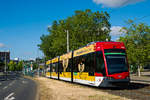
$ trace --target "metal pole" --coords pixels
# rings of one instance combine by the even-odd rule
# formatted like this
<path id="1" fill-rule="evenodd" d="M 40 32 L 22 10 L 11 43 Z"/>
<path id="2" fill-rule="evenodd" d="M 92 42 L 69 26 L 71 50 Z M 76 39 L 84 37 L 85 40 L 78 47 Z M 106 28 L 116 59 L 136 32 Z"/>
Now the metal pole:
<path id="1" fill-rule="evenodd" d="M 67 52 L 69 52 L 69 31 L 67 30 L 66 29 L 67 33 Z"/>
<path id="2" fill-rule="evenodd" d="M 5 74 L 7 70 L 6 67 L 7 67 L 6 64 L 7 64 L 6 57 L 6 51 L 5 54 Z"/>
<path id="3" fill-rule="evenodd" d="M 6 56 L 6 50 L 5 52 L 5 78 L 7 81 L 7 69 L 6 66 L 7 68 L 6 63 L 7 65 Z"/>
<path id="4" fill-rule="evenodd" d="M 46 61 L 46 56 L 44 56 L 44 76 L 46 76 L 46 68 L 47 70 Z"/>
<path id="5" fill-rule="evenodd" d="M 38 71 L 38 78 L 40 75 L 40 73 L 39 70 L 40 72 L 39 67 L 39 60 L 37 59 Z"/>

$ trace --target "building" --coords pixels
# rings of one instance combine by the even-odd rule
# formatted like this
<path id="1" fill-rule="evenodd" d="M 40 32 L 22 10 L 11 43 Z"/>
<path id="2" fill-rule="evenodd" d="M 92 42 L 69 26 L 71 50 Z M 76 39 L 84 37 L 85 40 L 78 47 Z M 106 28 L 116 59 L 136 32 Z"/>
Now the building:
<path id="1" fill-rule="evenodd" d="M 5 63 L 9 63 L 10 60 L 10 52 L 8 51 L 8 52 L 2 52 L 0 51 L 0 71 L 4 71 L 4 66 L 5 66 Z M 7 61 L 5 62 L 5 61 Z"/>
<path id="2" fill-rule="evenodd" d="M 1 52 L 0 50 L 0 61 L 4 62 L 6 60 L 8 63 L 10 60 L 10 52 L 9 51 L 7 52 Z"/>

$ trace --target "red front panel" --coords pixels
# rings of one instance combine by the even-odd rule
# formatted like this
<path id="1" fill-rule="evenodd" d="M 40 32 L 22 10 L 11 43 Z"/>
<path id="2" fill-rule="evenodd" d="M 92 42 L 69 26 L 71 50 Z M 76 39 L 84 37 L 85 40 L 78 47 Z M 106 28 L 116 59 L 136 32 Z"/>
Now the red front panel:
<path id="1" fill-rule="evenodd" d="M 107 77 L 113 77 L 115 79 L 123 79 L 127 77 L 129 77 L 129 72 L 125 72 L 117 74 L 119 73 L 116 74 L 110 75 L 109 76 L 108 71 L 107 64 L 104 52 L 105 49 L 121 49 L 125 50 L 125 47 L 123 42 L 97 42 L 95 47 L 95 51 L 102 51 L 103 53 L 104 62 L 105 66 L 106 74 Z M 96 73 L 95 75 L 99 75 L 98 76 L 100 75 Z"/>
<path id="2" fill-rule="evenodd" d="M 115 79 L 126 79 L 124 78 L 129 77 L 129 72 L 122 72 L 124 73 L 119 73 L 107 76 L 110 77 L 111 77 Z"/>
<path id="3" fill-rule="evenodd" d="M 96 51 L 99 51 L 105 49 L 125 49 L 124 43 L 122 42 L 97 42 L 95 48 Z"/>
<path id="4" fill-rule="evenodd" d="M 102 75 L 104 74 L 100 73 L 95 72 L 95 76 L 104 76 Z"/>

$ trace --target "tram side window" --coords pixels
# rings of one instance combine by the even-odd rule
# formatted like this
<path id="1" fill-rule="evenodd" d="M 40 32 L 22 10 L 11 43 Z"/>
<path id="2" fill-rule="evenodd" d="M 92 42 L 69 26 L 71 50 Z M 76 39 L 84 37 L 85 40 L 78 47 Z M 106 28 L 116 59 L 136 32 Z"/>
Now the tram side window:
<path id="1" fill-rule="evenodd" d="M 95 53 L 92 53 L 85 55 L 85 72 L 95 72 L 95 63 L 96 65 L 95 60 Z"/>
<path id="2" fill-rule="evenodd" d="M 81 55 L 83 56 L 79 56 L 76 60 L 76 67 L 78 72 L 79 72 L 79 68 L 80 64 L 82 66 L 84 66 L 83 71 L 83 72 L 87 72 L 86 71 L 88 68 L 89 67 L 85 65 L 86 61 L 86 55 Z"/>
<path id="3" fill-rule="evenodd" d="M 98 51 L 97 53 L 96 51 L 96 64 L 97 62 L 96 66 L 97 64 L 96 68 L 96 72 L 99 72 L 103 74 L 104 75 L 106 75 L 105 71 L 104 60 L 103 56 L 102 51 Z"/>
<path id="4" fill-rule="evenodd" d="M 95 52 L 93 53 L 91 53 L 91 61 L 90 72 L 95 72 L 96 67 L 95 69 L 96 66 L 96 63 L 95 59 L 96 55 Z"/>
<path id="5" fill-rule="evenodd" d="M 45 66 L 47 67 L 47 70 L 45 71 L 50 72 L 50 65 Z"/>
<path id="6" fill-rule="evenodd" d="M 68 59 L 68 66 L 66 70 L 66 72 L 71 72 L 71 59 Z"/>
<path id="7" fill-rule="evenodd" d="M 55 63 L 55 72 L 58 72 L 58 63 L 59 62 Z"/>
<path id="8" fill-rule="evenodd" d="M 47 71 L 50 72 L 50 65 L 48 65 L 49 70 Z"/>
<path id="9" fill-rule="evenodd" d="M 59 66 L 59 71 L 62 72 L 63 72 L 63 65 L 62 61 L 60 61 Z"/>
<path id="10" fill-rule="evenodd" d="M 95 67 L 96 63 L 95 58 L 95 53 L 91 53 L 77 57 L 74 58 L 74 63 L 73 61 L 74 65 L 74 70 L 72 71 L 79 72 L 78 66 L 80 63 L 84 64 L 84 68 L 83 72 L 95 72 Z"/>
<path id="11" fill-rule="evenodd" d="M 52 66 L 52 72 L 58 72 L 58 61 L 57 63 L 53 63 Z"/>
<path id="12" fill-rule="evenodd" d="M 55 64 L 52 64 L 52 72 L 55 72 Z"/>
<path id="13" fill-rule="evenodd" d="M 74 57 L 73 60 L 73 72 L 79 72 L 78 69 L 79 57 Z"/>
<path id="14" fill-rule="evenodd" d="M 91 62 L 90 58 L 91 60 L 91 56 L 92 55 L 88 54 L 84 56 L 85 58 L 84 57 L 85 61 L 85 68 L 84 72 L 89 72 L 90 70 Z"/>
<path id="15" fill-rule="evenodd" d="M 52 64 L 50 64 L 50 72 L 52 72 L 53 66 L 52 68 Z"/>

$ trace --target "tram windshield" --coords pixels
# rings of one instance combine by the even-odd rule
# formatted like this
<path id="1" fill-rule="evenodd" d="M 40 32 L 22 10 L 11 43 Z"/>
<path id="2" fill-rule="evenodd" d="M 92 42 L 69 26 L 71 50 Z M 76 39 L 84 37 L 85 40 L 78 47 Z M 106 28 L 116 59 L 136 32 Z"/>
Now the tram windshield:
<path id="1" fill-rule="evenodd" d="M 106 55 L 107 66 L 108 70 L 108 74 L 113 74 L 117 73 L 128 72 L 127 61 L 126 60 L 126 56 L 124 55 L 120 55 L 112 54 L 114 55 L 110 54 L 112 55 Z"/>

